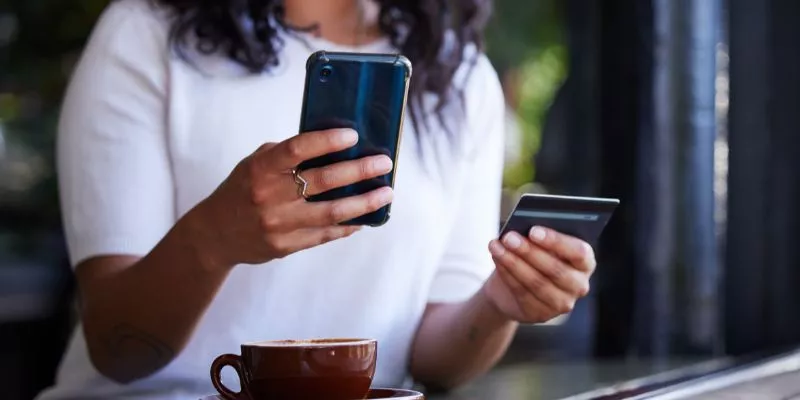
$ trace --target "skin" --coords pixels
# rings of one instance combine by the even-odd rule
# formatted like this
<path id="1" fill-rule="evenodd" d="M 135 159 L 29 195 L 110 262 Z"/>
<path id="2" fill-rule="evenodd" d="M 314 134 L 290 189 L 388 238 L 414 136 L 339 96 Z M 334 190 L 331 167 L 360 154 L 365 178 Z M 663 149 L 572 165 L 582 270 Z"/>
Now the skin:
<path id="1" fill-rule="evenodd" d="M 526 238 L 512 232 L 500 240 L 493 241 L 488 245 L 497 268 L 478 293 L 465 302 L 452 304 L 429 304 L 424 315 L 414 343 L 411 366 L 412 376 L 430 388 L 445 390 L 455 388 L 483 374 L 496 364 L 506 351 L 519 323 L 541 323 L 571 311 L 577 300 L 589 293 L 589 279 L 595 268 L 595 259 L 591 247 L 578 239 L 541 227 L 534 227 Z"/>
<path id="2" fill-rule="evenodd" d="M 339 223 L 378 209 L 392 201 L 393 192 L 387 187 L 359 196 L 329 202 L 309 203 L 299 196 L 290 170 L 302 161 L 354 146 L 358 136 L 352 130 L 334 130 L 299 135 L 278 144 L 266 144 L 242 161 L 216 191 L 181 218 L 149 254 L 141 258 L 119 255 L 91 259 L 77 266 L 76 274 L 81 296 L 83 326 L 91 359 L 97 370 L 117 382 L 126 383 L 148 376 L 165 366 L 185 347 L 200 319 L 233 268 L 238 264 L 260 264 L 353 234 L 359 228 L 338 226 Z M 309 185 L 307 193 L 311 195 L 385 174 L 393 168 L 391 158 L 381 155 L 302 172 Z"/>
<path id="3" fill-rule="evenodd" d="M 262 264 L 328 242 L 352 235 L 359 228 L 338 226 L 340 222 L 377 210 L 392 201 L 392 189 L 384 188 L 359 196 L 329 202 L 307 203 L 298 195 L 290 170 L 305 160 L 354 146 L 358 136 L 350 130 L 334 130 L 299 135 L 280 143 L 267 143 L 239 163 L 217 190 L 178 220 L 165 237 L 144 257 L 118 254 L 92 258 L 75 267 L 81 297 L 83 327 L 92 363 L 100 373 L 122 384 L 152 375 L 173 360 L 185 347 L 197 325 L 232 270 L 239 264 Z M 513 234 L 489 245 L 497 268 L 480 291 L 464 303 L 428 304 L 413 344 L 410 370 L 416 379 L 432 388 L 453 388 L 479 376 L 493 366 L 505 352 L 519 322 L 533 323 L 546 321 L 571 310 L 576 300 L 588 293 L 588 280 L 594 269 L 594 256 L 589 246 L 576 239 L 544 229 L 535 229 L 528 238 Z M 366 3 L 360 14 L 354 0 L 328 0 L 324 2 L 285 0 L 287 20 L 296 25 L 319 24 L 322 37 L 340 44 L 357 44 L 379 38 L 374 4 Z M 381 175 L 391 171 L 392 161 L 386 156 L 375 156 L 303 172 L 311 195 Z"/>

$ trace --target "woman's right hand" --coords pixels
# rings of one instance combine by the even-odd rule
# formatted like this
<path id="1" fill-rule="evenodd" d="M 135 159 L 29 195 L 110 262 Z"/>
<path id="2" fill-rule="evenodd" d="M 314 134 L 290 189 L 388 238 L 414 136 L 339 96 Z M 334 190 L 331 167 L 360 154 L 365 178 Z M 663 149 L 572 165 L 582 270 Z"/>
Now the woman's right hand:
<path id="1" fill-rule="evenodd" d="M 309 248 L 352 235 L 360 228 L 338 224 L 377 210 L 390 203 L 393 197 L 392 188 L 384 187 L 365 194 L 331 201 L 307 202 L 300 194 L 292 172 L 301 162 L 352 147 L 358 140 L 357 132 L 347 129 L 336 129 L 300 134 L 280 143 L 268 143 L 240 162 L 217 190 L 188 214 L 193 237 L 197 239 L 194 245 L 203 256 L 207 268 L 230 268 L 237 264 L 261 264 Z M 392 168 L 392 160 L 383 154 L 303 171 L 301 175 L 308 183 L 306 194 L 310 196 L 389 173 Z"/>

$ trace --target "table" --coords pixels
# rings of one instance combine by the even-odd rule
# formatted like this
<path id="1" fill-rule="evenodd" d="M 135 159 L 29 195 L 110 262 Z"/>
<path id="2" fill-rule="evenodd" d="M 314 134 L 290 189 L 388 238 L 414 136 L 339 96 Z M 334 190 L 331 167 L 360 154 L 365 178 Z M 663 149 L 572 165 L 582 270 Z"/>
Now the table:
<path id="1" fill-rule="evenodd" d="M 800 400 L 800 350 L 792 349 L 781 352 L 737 358 L 723 358 L 698 362 L 683 360 L 659 363 L 645 361 L 595 362 L 550 365 L 544 364 L 526 364 L 500 369 L 459 391 L 445 395 L 429 395 L 428 400 L 533 400 L 538 399 L 593 400 L 627 399 L 642 400 L 736 400 L 741 399 Z"/>
<path id="2" fill-rule="evenodd" d="M 719 371 L 704 375 L 638 396 L 636 399 L 663 400 L 736 400 L 740 399 L 765 400 L 800 400 L 800 350 L 795 349 L 776 354 L 760 357 L 756 360 L 735 360 L 728 366 Z"/>
<path id="3" fill-rule="evenodd" d="M 676 359 L 663 362 L 655 362 L 647 360 L 633 360 L 533 363 L 525 363 L 499 368 L 474 383 L 452 393 L 438 395 L 434 394 L 427 394 L 428 400 L 548 400 L 565 398 L 608 387 L 618 383 L 660 374 L 698 364 L 706 359 Z"/>

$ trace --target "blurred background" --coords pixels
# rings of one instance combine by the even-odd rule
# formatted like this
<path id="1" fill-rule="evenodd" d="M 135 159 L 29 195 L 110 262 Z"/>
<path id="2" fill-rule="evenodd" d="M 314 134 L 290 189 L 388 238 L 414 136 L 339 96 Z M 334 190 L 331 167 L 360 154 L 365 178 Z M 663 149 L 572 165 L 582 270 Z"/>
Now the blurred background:
<path id="1" fill-rule="evenodd" d="M 541 391 L 530 398 L 565 396 L 621 380 L 690 363 L 795 346 L 800 342 L 800 264 L 798 257 L 800 186 L 800 2 L 793 0 L 497 0 L 486 48 L 504 84 L 508 109 L 504 215 L 522 192 L 619 197 L 622 201 L 598 248 L 599 266 L 590 296 L 567 318 L 520 330 L 502 368 L 523 364 L 541 367 Z M 53 157 L 54 129 L 65 84 L 93 24 L 108 0 L 0 0 L 0 381 L 4 399 L 29 399 L 50 382 L 75 320 L 73 283 L 61 234 Z"/>

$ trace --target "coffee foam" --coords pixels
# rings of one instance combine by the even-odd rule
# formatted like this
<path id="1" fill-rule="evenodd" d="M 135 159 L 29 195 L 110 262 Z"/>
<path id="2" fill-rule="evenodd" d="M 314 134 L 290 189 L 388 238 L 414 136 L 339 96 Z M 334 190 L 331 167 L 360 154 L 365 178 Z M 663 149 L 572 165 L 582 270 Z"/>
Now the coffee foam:
<path id="1" fill-rule="evenodd" d="M 347 338 L 322 338 L 318 339 L 298 339 L 276 340 L 259 341 L 255 342 L 244 343 L 243 346 L 264 347 L 320 347 L 343 346 L 367 344 L 376 340 L 372 339 Z"/>

